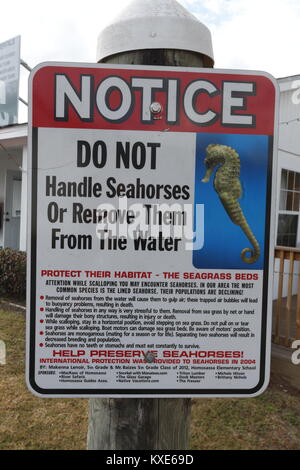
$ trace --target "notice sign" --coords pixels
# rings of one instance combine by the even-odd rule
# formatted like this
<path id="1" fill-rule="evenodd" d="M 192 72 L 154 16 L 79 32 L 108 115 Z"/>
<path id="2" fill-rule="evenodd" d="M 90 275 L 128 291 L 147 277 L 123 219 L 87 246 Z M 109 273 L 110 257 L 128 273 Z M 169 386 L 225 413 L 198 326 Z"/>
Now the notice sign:
<path id="1" fill-rule="evenodd" d="M 30 122 L 30 220 L 29 227 L 27 381 L 30 389 L 40 396 L 255 396 L 266 388 L 269 377 L 270 347 L 270 314 L 273 243 L 272 173 L 275 169 L 273 161 L 274 131 L 276 124 L 277 93 L 275 80 L 262 73 L 217 70 L 49 63 L 38 66 L 31 75 Z"/>

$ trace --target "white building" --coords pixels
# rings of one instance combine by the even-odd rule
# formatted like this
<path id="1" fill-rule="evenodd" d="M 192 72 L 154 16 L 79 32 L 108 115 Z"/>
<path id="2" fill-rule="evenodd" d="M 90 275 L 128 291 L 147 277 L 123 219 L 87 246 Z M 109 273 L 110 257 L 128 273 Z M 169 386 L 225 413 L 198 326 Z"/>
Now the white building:
<path id="1" fill-rule="evenodd" d="M 300 220 L 299 216 L 300 212 L 300 75 L 295 76 L 278 79 L 280 90 L 280 104 L 278 158 L 278 176 L 277 223 L 277 245 L 295 247 L 300 247 Z"/>
<path id="2" fill-rule="evenodd" d="M 27 211 L 27 142 L 28 128 L 27 124 L 18 124 L 0 128 L 0 247 L 5 248 L 7 247 L 24 251 L 26 250 L 26 233 Z"/>
<path id="3" fill-rule="evenodd" d="M 278 157 L 278 171 L 277 175 L 278 185 L 276 202 L 277 212 L 277 245 L 300 247 L 300 129 L 300 75 L 278 79 L 280 94 L 280 105 Z M 0 247 L 8 247 L 22 250 L 26 250 L 27 187 L 27 136 L 28 132 L 27 123 L 0 128 Z"/>

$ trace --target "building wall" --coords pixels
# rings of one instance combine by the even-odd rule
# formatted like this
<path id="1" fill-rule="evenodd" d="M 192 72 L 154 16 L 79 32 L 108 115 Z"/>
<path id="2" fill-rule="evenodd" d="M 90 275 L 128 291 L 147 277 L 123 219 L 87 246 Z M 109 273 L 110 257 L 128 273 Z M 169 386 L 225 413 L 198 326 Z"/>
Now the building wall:
<path id="1" fill-rule="evenodd" d="M 16 170 L 18 171 L 22 164 L 22 148 L 11 148 L 7 149 L 9 153 L 13 158 L 10 158 L 8 154 L 0 147 L 0 204 L 3 204 L 5 210 L 5 191 L 6 186 L 5 182 L 7 170 Z M 4 246 L 3 245 L 3 221 L 0 225 L 0 247 Z"/>
<path id="2" fill-rule="evenodd" d="M 300 173 L 300 87 L 300 76 L 284 81 L 279 81 L 281 91 L 280 95 L 279 132 L 278 155 L 277 187 L 276 202 L 276 235 L 278 232 L 278 222 L 279 214 L 288 214 L 289 211 L 282 210 L 282 205 L 280 205 L 280 200 L 281 178 L 282 170 L 288 170 L 296 173 Z M 278 283 L 279 260 L 276 260 L 275 264 L 274 285 L 273 296 L 277 299 Z M 289 262 L 285 262 L 284 271 L 286 273 L 284 277 L 284 290 L 283 295 L 287 296 L 287 287 L 289 266 Z M 300 247 L 300 207 L 298 211 L 298 221 L 295 247 Z M 293 285 L 293 293 L 297 294 L 298 279 L 298 275 L 295 273 Z M 294 272 L 299 273 L 299 264 L 297 261 L 294 266 Z M 289 214 L 295 215 L 297 213 L 293 211 Z"/>

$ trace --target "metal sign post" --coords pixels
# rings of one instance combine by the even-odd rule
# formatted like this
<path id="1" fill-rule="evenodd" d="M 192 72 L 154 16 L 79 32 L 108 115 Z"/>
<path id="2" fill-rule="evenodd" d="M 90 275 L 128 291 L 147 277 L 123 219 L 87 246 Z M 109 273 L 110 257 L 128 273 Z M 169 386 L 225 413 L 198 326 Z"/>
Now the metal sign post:
<path id="1" fill-rule="evenodd" d="M 264 390 L 269 380 L 271 278 L 274 211 L 272 205 L 274 161 L 273 155 L 276 124 L 277 90 L 275 81 L 268 74 L 244 71 L 49 63 L 37 67 L 31 76 L 30 115 L 31 176 L 30 181 L 30 246 L 29 259 L 28 386 L 37 396 L 144 397 L 255 396 Z"/>

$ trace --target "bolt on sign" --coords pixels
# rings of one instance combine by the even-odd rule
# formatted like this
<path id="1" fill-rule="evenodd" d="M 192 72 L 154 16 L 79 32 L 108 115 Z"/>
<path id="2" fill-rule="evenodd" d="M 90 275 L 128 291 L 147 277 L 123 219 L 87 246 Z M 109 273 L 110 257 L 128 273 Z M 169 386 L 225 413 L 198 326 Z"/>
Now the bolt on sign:
<path id="1" fill-rule="evenodd" d="M 274 182 L 276 174 L 275 160 L 278 96 L 275 80 L 267 74 L 244 71 L 154 67 L 51 63 L 36 67 L 30 78 L 30 201 L 28 285 L 27 380 L 30 390 L 39 396 L 129 396 L 133 397 L 204 396 L 256 396 L 267 387 L 269 375 L 271 323 L 271 286 L 274 233 Z"/>

